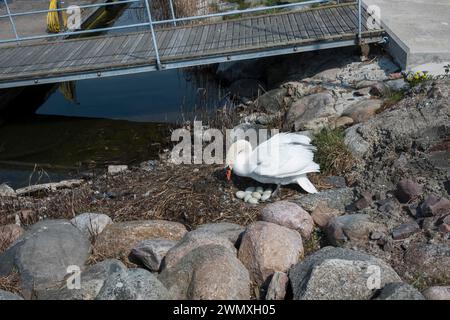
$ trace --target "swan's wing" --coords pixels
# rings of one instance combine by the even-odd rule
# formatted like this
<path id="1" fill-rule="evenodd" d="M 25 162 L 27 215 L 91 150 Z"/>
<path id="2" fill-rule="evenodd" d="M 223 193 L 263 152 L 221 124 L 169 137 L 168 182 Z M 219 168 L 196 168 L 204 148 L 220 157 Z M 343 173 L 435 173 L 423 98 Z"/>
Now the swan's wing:
<path id="1" fill-rule="evenodd" d="M 295 134 L 289 134 L 283 133 L 275 136 L 271 139 L 259 145 L 251 154 L 250 159 L 253 163 L 254 168 L 253 173 L 258 175 L 281 178 L 300 175 L 306 173 L 319 171 L 319 166 L 313 161 L 314 155 L 312 151 L 316 149 L 310 145 L 311 140 L 306 136 Z"/>

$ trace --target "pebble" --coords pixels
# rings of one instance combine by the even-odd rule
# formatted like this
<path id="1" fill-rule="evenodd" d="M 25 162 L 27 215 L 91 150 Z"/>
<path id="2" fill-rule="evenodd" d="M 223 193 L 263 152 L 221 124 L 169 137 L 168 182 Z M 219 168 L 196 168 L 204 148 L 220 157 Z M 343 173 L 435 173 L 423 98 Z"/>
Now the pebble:
<path id="1" fill-rule="evenodd" d="M 236 191 L 236 196 L 237 198 L 242 200 L 243 199 L 246 197 L 247 193 L 243 191 L 238 191 L 237 193 Z"/>

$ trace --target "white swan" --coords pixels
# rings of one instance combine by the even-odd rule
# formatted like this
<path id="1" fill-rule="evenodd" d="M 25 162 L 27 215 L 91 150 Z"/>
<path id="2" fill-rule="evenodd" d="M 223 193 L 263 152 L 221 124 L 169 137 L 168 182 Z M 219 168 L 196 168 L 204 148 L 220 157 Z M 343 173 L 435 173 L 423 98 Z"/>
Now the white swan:
<path id="1" fill-rule="evenodd" d="M 316 193 L 318 192 L 314 186 L 307 177 L 307 173 L 320 172 L 320 166 L 313 161 L 315 148 L 311 143 L 311 139 L 305 136 L 293 133 L 281 133 L 274 136 L 270 139 L 262 143 L 253 150 L 251 144 L 245 140 L 239 140 L 230 147 L 227 154 L 226 163 L 228 170 L 227 175 L 230 179 L 232 171 L 239 176 L 251 178 L 261 183 L 268 184 L 286 185 L 296 183 L 303 189 L 309 193 Z"/>

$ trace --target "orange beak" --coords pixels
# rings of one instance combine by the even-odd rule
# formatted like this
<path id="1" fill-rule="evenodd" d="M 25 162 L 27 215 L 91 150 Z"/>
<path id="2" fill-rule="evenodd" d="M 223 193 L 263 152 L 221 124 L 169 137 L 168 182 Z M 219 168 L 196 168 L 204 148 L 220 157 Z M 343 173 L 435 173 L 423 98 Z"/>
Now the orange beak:
<path id="1" fill-rule="evenodd" d="M 232 169 L 231 168 L 227 168 L 226 177 L 227 177 L 227 181 L 230 182 L 231 180 L 232 173 Z"/>

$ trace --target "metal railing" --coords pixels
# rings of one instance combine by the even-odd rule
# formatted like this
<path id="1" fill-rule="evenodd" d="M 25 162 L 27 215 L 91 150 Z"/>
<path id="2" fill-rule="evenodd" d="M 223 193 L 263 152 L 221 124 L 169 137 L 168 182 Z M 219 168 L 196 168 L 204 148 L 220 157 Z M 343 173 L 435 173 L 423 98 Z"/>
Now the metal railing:
<path id="1" fill-rule="evenodd" d="M 30 11 L 18 12 L 12 12 L 7 0 L 1 0 L 5 5 L 7 15 L 0 15 L 0 19 L 5 18 L 9 19 L 15 38 L 7 39 L 0 39 L 0 43 L 18 43 L 26 41 L 88 34 L 143 27 L 148 27 L 150 30 L 158 67 L 160 69 L 162 65 L 161 63 L 155 26 L 173 24 L 171 25 L 176 26 L 180 23 L 214 18 L 256 13 L 275 10 L 287 9 L 311 5 L 329 3 L 331 0 L 313 0 L 301 2 L 270 6 L 264 6 L 240 10 L 233 10 L 217 13 L 177 18 L 175 12 L 173 0 L 168 0 L 169 4 L 171 19 L 153 21 L 150 0 L 123 0 L 94 4 L 78 5 L 77 7 L 81 9 L 97 8 L 129 4 L 139 3 L 143 2 L 148 20 L 144 22 L 124 25 L 90 29 L 86 30 L 72 30 L 51 34 L 28 36 L 20 36 L 14 18 L 16 17 L 40 14 L 46 14 L 52 12 L 60 12 L 67 11 L 68 8 L 62 8 Z M 358 37 L 360 41 L 362 37 L 362 0 L 358 0 Z"/>

